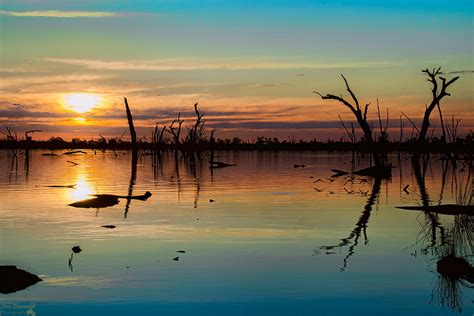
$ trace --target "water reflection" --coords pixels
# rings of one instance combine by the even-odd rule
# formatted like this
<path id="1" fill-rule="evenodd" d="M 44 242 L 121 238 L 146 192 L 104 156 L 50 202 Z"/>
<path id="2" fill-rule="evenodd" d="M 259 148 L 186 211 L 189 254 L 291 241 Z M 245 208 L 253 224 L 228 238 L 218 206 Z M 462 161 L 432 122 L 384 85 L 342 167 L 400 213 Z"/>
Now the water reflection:
<path id="1" fill-rule="evenodd" d="M 472 162 L 469 162 L 467 173 L 465 163 L 462 168 L 458 170 L 456 161 L 445 161 L 442 166 L 442 179 L 438 202 L 433 207 L 425 183 L 428 160 L 415 157 L 412 161 L 413 170 L 418 186 L 424 219 L 418 242 L 426 244 L 421 250 L 420 254 L 431 254 L 436 268 L 436 279 L 432 294 L 432 301 L 458 312 L 463 311 L 462 289 L 472 289 L 474 285 L 474 268 L 469 261 L 473 254 L 473 241 L 474 223 L 472 219 L 472 214 L 466 213 L 462 210 L 472 207 L 473 186 L 471 177 L 472 171 Z M 448 167 L 451 167 L 451 189 L 457 204 L 443 205 L 443 198 L 448 180 Z M 439 214 L 448 215 L 443 224 Z M 448 211 L 443 206 L 449 206 Z M 435 212 L 440 209 L 443 211 Z"/>
<path id="2" fill-rule="evenodd" d="M 85 174 L 80 171 L 78 171 L 77 178 L 75 185 L 74 190 L 72 190 L 65 192 L 72 200 L 81 200 L 85 199 L 89 197 L 93 194 L 97 192 L 92 188 L 91 183 L 87 181 L 86 176 Z"/>
<path id="3" fill-rule="evenodd" d="M 327 254 L 331 254 L 327 251 L 337 248 L 340 250 L 345 247 L 348 247 L 347 253 L 343 259 L 343 264 L 339 271 L 346 271 L 348 263 L 348 259 L 355 253 L 355 247 L 358 245 L 361 235 L 363 236 L 365 245 L 368 245 L 369 241 L 367 233 L 367 229 L 373 205 L 377 202 L 381 187 L 382 182 L 382 178 L 375 178 L 371 180 L 373 182 L 372 189 L 366 204 L 362 213 L 355 225 L 354 229 L 350 233 L 348 237 L 342 239 L 341 242 L 335 245 L 327 246 L 321 246 L 321 249 L 325 250 Z M 352 192 L 351 190 L 346 192 Z"/>
<path id="4" fill-rule="evenodd" d="M 347 153 L 275 152 L 216 152 L 214 157 L 203 154 L 194 156 L 171 152 L 133 157 L 127 152 L 108 151 L 76 156 L 74 169 L 67 161 L 67 155 L 42 156 L 40 152 L 30 151 L 28 170 L 16 167 L 25 157 L 0 151 L 0 192 L 1 196 L 0 223 L 2 241 L 0 264 L 20 264 L 46 281 L 29 288 L 28 297 L 38 301 L 53 302 L 64 300 L 87 305 L 94 300 L 113 300 L 117 297 L 139 302 L 145 297 L 156 302 L 166 302 L 178 298 L 188 303 L 198 301 L 247 302 L 271 299 L 278 307 L 282 300 L 312 302 L 321 297 L 319 309 L 323 312 L 339 312 L 321 302 L 341 297 L 350 300 L 353 309 L 361 313 L 370 301 L 378 299 L 388 284 L 394 284 L 391 299 L 381 303 L 380 310 L 395 310 L 410 301 L 418 313 L 435 314 L 446 308 L 461 313 L 472 313 L 469 297 L 472 292 L 472 217 L 465 214 L 447 215 L 425 210 L 440 205 L 472 205 L 472 164 L 429 159 L 414 161 L 402 154 L 388 157 L 397 168 L 390 180 L 354 175 L 331 178 L 331 169 L 358 171 L 370 165 L 367 159 Z M 123 202 L 99 214 L 66 206 L 79 200 L 103 197 Z M 72 245 L 80 244 L 88 251 L 77 258 L 70 255 Z M 231 168 L 209 168 L 213 159 L 236 165 Z M 186 249 L 186 260 L 174 261 L 177 249 Z M 401 211 L 397 206 L 418 206 L 420 211 Z M 142 193 L 148 191 L 154 195 L 144 203 L 132 200 L 146 198 Z M 87 280 L 107 279 L 106 286 L 98 286 Z M 315 244 L 325 256 L 310 256 Z M 69 278 L 74 268 L 74 282 L 53 282 Z M 20 300 L 26 297 L 27 292 L 18 292 L 14 298 Z M 413 257 L 406 255 L 406 245 L 411 245 Z M 74 184 L 74 188 L 48 187 Z M 295 163 L 306 167 L 294 168 Z M 356 293 L 364 293 L 364 300 Z"/>

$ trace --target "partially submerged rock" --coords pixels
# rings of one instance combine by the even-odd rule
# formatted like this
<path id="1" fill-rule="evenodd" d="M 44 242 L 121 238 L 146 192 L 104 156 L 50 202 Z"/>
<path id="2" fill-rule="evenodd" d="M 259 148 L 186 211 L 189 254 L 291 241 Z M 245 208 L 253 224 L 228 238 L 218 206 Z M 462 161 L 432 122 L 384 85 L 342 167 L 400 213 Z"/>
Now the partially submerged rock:
<path id="1" fill-rule="evenodd" d="M 117 227 L 114 225 L 104 225 L 100 227 L 111 229 L 113 229 Z"/>
<path id="2" fill-rule="evenodd" d="M 75 253 L 79 253 L 83 250 L 79 247 L 81 246 L 76 246 L 72 247 L 72 252 Z"/>
<path id="3" fill-rule="evenodd" d="M 474 284 L 474 268 L 463 258 L 457 257 L 453 255 L 449 255 L 444 257 L 437 262 L 437 271 L 442 275 L 451 279 L 456 280 L 463 279 L 473 284 Z"/>
<path id="4" fill-rule="evenodd" d="M 0 293 L 4 294 L 8 294 L 23 290 L 43 280 L 38 277 L 38 276 L 18 268 L 15 266 L 9 265 L 7 266 L 0 266 Z"/>

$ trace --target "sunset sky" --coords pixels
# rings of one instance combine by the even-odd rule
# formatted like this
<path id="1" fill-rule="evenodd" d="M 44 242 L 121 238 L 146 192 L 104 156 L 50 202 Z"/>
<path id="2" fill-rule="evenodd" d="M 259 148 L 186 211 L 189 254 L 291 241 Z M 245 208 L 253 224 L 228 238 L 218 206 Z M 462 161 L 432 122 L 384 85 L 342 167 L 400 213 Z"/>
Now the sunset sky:
<path id="1" fill-rule="evenodd" d="M 140 134 L 149 136 L 155 123 L 169 124 L 180 110 L 186 118 L 191 116 L 194 102 L 199 102 L 209 128 L 215 128 L 217 137 L 240 137 L 246 140 L 261 136 L 303 139 L 344 137 L 337 114 L 349 121 L 353 119 L 348 109 L 332 101 L 323 101 L 312 92 L 347 94 L 339 74 L 344 73 L 362 102 L 371 102 L 371 117 L 375 117 L 375 104 L 378 97 L 383 111 L 389 107 L 392 126 L 396 128 L 402 111 L 414 119 L 420 118 L 431 96 L 430 85 L 419 70 L 440 65 L 448 77 L 460 75 L 461 79 L 450 88 L 451 95 L 442 105 L 446 115 L 462 116 L 463 133 L 474 128 L 474 10 L 472 1 L 408 0 L 381 1 L 371 0 L 310 1 L 138 0 L 36 0 L 1 0 L 0 6 L 0 128 L 11 126 L 21 134 L 28 129 L 42 129 L 34 138 L 46 139 L 52 136 L 90 138 L 119 136 L 128 129 L 122 97 L 128 98 Z M 439 125 L 438 116 L 433 114 L 433 124 Z"/>

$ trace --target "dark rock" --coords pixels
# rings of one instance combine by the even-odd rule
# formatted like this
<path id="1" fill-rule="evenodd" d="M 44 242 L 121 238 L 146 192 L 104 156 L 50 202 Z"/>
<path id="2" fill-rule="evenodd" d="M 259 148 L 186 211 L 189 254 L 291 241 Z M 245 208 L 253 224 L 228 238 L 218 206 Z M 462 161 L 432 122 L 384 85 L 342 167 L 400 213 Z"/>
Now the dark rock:
<path id="1" fill-rule="evenodd" d="M 8 294 L 23 290 L 43 280 L 38 277 L 38 276 L 17 268 L 16 266 L 0 266 L 0 293 L 4 294 Z"/>

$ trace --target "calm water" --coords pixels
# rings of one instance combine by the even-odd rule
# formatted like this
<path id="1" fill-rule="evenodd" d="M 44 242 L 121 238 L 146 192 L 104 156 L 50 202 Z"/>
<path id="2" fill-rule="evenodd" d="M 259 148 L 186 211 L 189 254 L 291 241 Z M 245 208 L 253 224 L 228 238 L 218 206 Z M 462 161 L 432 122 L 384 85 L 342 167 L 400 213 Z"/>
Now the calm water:
<path id="1" fill-rule="evenodd" d="M 424 177 L 418 179 L 409 157 L 393 155 L 389 158 L 396 167 L 390 180 L 376 180 L 363 177 L 327 179 L 333 168 L 351 170 L 351 154 L 300 152 L 221 152 L 216 160 L 238 164 L 229 168 L 209 169 L 208 158 L 193 161 L 165 154 L 160 161 L 149 155 L 141 155 L 134 173 L 129 152 L 102 152 L 72 155 L 43 156 L 41 151 L 31 153 L 28 166 L 22 153 L 16 158 L 6 151 L 0 151 L 0 265 L 13 265 L 40 276 L 43 281 L 22 291 L 0 296 L 0 311 L 33 309 L 37 315 L 129 315 L 182 314 L 231 315 L 254 314 L 283 315 L 355 315 L 372 314 L 397 315 L 470 315 L 474 313 L 473 292 L 466 281 L 446 282 L 437 271 L 436 264 L 447 248 L 472 263 L 472 231 L 460 232 L 467 235 L 454 241 L 450 236 L 457 232 L 459 216 L 429 216 L 422 212 L 399 210 L 394 206 L 421 205 L 428 197 L 433 204 L 468 203 L 472 193 L 471 167 L 459 163 L 455 168 L 433 157 L 422 170 Z M 70 203 L 89 198 L 91 194 L 141 195 L 148 191 L 154 194 L 146 201 L 121 199 L 119 204 L 98 210 L 69 207 Z M 82 247 L 82 252 L 74 255 L 70 266 L 71 246 Z M 52 188 L 51 185 L 75 185 L 75 188 Z M 116 225 L 115 229 L 102 228 L 101 225 Z M 305 168 L 294 168 L 294 164 L 305 164 Z M 360 167 L 368 166 L 362 157 Z M 419 192 L 420 181 L 426 192 Z"/>

